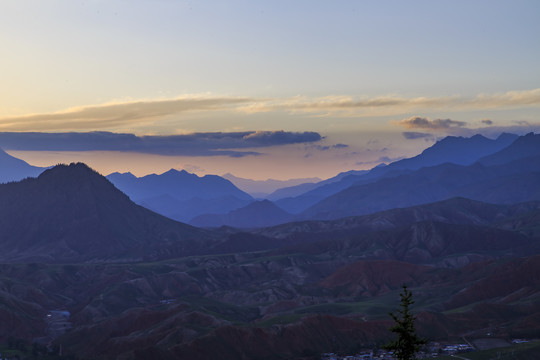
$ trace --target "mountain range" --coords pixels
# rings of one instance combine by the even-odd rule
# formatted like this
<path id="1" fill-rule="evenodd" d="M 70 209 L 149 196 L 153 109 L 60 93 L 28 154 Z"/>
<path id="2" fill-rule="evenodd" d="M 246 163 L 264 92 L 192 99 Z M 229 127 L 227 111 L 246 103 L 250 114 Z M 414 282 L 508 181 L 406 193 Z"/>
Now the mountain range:
<path id="1" fill-rule="evenodd" d="M 312 190 L 297 196 L 277 200 L 276 204 L 291 213 L 298 214 L 327 197 L 344 190 L 354 184 L 367 183 L 386 177 L 392 177 L 425 167 L 435 166 L 446 163 L 461 165 L 470 165 L 487 155 L 500 151 L 514 142 L 519 137 L 516 135 L 503 133 L 495 140 L 488 139 L 480 135 L 476 135 L 469 138 L 449 136 L 437 142 L 417 156 L 397 161 L 385 166 L 378 166 L 369 171 L 343 173 L 334 178 L 328 179 Z"/>
<path id="2" fill-rule="evenodd" d="M 125 193 L 135 202 L 163 215 L 179 221 L 186 222 L 200 214 L 211 213 L 224 213 L 247 205 L 254 200 L 250 195 L 240 190 L 229 181 L 216 175 L 206 175 L 202 177 L 189 173 L 184 170 L 180 171 L 172 169 L 160 175 L 153 174 L 141 177 L 137 177 L 130 173 L 113 173 L 107 176 L 108 180 Z"/>
<path id="3" fill-rule="evenodd" d="M 467 166 L 446 163 L 421 169 L 393 177 L 388 176 L 366 184 L 356 184 L 319 202 L 302 213 L 300 217 L 325 219 L 364 214 L 381 210 L 437 201 L 456 196 L 462 196 L 473 199 L 496 203 L 514 203 L 529 200 L 540 200 L 540 135 L 529 134 L 518 138 L 504 149 L 485 157 L 479 158 L 477 162 Z M 521 157 L 506 155 L 508 154 L 521 154 Z M 484 165 L 485 161 L 493 166 Z"/>
<path id="4" fill-rule="evenodd" d="M 198 226 L 218 226 L 223 225 L 245 227 L 255 223 L 265 217 L 267 225 L 310 219 L 335 219 L 350 216 L 367 214 L 387 209 L 411 206 L 443 200 L 458 196 L 493 203 L 514 203 L 530 200 L 540 200 L 540 135 L 530 134 L 520 137 L 504 133 L 495 140 L 490 140 L 479 135 L 468 138 L 447 137 L 414 158 L 401 160 L 386 166 L 378 166 L 368 172 L 352 172 L 344 173 L 320 183 L 307 185 L 316 188 L 294 198 L 282 198 L 274 203 L 286 211 L 272 217 L 272 213 L 264 213 L 263 208 L 241 208 L 224 215 L 201 215 L 191 223 Z M 476 161 L 464 161 L 465 153 L 471 153 L 471 158 Z M 455 161 L 437 163 L 436 159 L 439 152 L 441 161 L 451 160 Z M 245 217 L 239 220 L 240 214 Z"/>
<path id="5" fill-rule="evenodd" d="M 457 196 L 461 196 L 483 201 L 497 203 L 514 203 L 529 200 L 540 200 L 540 157 L 523 160 L 518 160 L 502 165 L 486 167 L 478 163 L 468 166 L 462 166 L 447 163 L 433 167 L 428 167 L 400 176 L 382 179 L 371 183 L 352 186 L 319 202 L 301 213 L 300 217 L 308 219 L 334 219 L 347 216 L 366 214 L 382 210 L 433 202 Z"/>
<path id="6" fill-rule="evenodd" d="M 323 198 L 296 215 L 288 213 L 269 200 L 257 201 L 219 177 L 202 177 L 175 170 L 142 180 L 128 174 L 104 177 L 83 164 L 57 165 L 35 177 L 0 185 L 0 345 L 9 352 L 12 344 L 51 344 L 51 348 L 62 348 L 63 355 L 86 359 L 318 359 L 322 353 L 353 354 L 366 347 L 370 349 L 390 340 L 392 321 L 387 314 L 398 307 L 401 285 L 405 283 L 414 294 L 414 310 L 419 335 L 438 342 L 469 342 L 474 345 L 495 341 L 540 337 L 540 152 L 540 135 L 530 134 L 512 139 L 508 134 L 488 142 L 479 137 L 450 139 L 429 151 L 424 165 L 417 168 L 422 156 L 403 169 L 391 164 L 360 173 L 344 173 L 321 184 L 320 189 L 339 183 L 350 185 Z M 212 229 L 202 229 L 162 216 L 131 201 L 158 198 L 198 203 L 191 190 L 206 183 L 216 187 L 202 199 L 210 201 L 229 194 L 248 203 L 225 214 L 201 215 L 192 220 Z M 442 154 L 438 164 L 432 152 L 440 148 L 451 154 L 451 144 L 465 148 L 468 141 L 487 144 L 467 161 L 450 163 Z M 64 313 L 63 328 L 52 331 L 54 311 Z M 111 179 L 124 182 L 124 191 L 116 187 Z"/>

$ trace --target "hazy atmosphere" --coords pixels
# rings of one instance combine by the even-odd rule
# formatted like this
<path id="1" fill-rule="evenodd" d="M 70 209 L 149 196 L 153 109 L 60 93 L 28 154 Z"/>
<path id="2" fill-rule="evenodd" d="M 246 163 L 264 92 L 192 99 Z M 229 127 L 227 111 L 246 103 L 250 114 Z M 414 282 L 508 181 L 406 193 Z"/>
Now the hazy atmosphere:
<path id="1" fill-rule="evenodd" d="M 178 0 L 3 1 L 0 7 L 0 35 L 3 44 L 0 114 L 1 147 L 9 153 L 37 166 L 49 166 L 60 162 L 83 161 L 102 173 L 127 170 L 140 175 L 176 168 L 200 174 L 232 174 L 256 179 L 316 176 L 323 179 L 349 169 L 364 169 L 416 154 L 446 135 L 469 135 L 480 133 L 492 138 L 505 131 L 521 134 L 540 130 L 540 69 L 539 22 L 540 4 L 536 1 L 371 1 L 182 1 Z"/>

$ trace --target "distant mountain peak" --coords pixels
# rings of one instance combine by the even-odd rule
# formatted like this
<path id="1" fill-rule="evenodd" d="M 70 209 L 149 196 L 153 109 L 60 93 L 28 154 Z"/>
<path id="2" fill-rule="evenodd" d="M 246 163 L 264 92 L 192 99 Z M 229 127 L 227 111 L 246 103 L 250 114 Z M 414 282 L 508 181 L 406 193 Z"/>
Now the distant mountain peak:
<path id="1" fill-rule="evenodd" d="M 433 145 L 425 150 L 420 154 L 414 157 L 397 161 L 389 165 L 389 169 L 409 169 L 414 170 L 423 167 L 432 166 L 448 162 L 461 165 L 468 165 L 472 164 L 482 157 L 492 154 L 503 149 L 512 143 L 517 137 L 517 135 L 508 134 L 502 135 L 494 140 L 487 138 L 479 133 L 470 137 L 454 136 L 448 136 L 438 141 Z"/>
<path id="2" fill-rule="evenodd" d="M 81 174 L 93 174 L 101 176 L 98 172 L 92 169 L 86 164 L 81 162 L 65 164 L 59 164 L 50 169 L 43 172 L 39 177 L 51 176 L 51 174 L 60 174 L 64 175 Z"/>
<path id="3" fill-rule="evenodd" d="M 105 191 L 109 194 L 113 193 L 119 196 L 125 196 L 122 192 L 117 190 L 106 178 L 84 163 L 78 162 L 79 163 L 59 164 L 41 173 L 38 177 L 39 180 L 50 185 L 52 189 L 58 189 L 63 188 L 66 192 L 75 189 L 80 192 L 82 188 L 91 189 L 91 193 L 98 189 Z"/>
<path id="4" fill-rule="evenodd" d="M 198 176 L 195 174 L 190 173 L 183 169 L 181 170 L 179 170 L 172 168 L 171 169 L 161 174 L 162 175 L 183 175 Z"/>
<path id="5" fill-rule="evenodd" d="M 190 173 L 185 170 L 171 169 L 159 175 L 155 174 L 138 177 L 112 174 L 107 177 L 115 186 L 137 203 L 168 217 L 185 222 L 200 214 L 215 212 L 227 212 L 245 205 L 254 199 L 251 196 L 234 186 L 230 181 L 216 175 L 206 175 L 201 177 L 195 174 Z"/>
<path id="6" fill-rule="evenodd" d="M 135 178 L 137 177 L 132 173 L 130 172 L 119 173 L 121 172 L 114 172 L 106 176 L 127 176 Z"/>
<path id="7" fill-rule="evenodd" d="M 540 156 L 540 134 L 535 134 L 532 132 L 528 133 L 528 134 L 518 137 L 508 146 L 498 152 L 491 154 L 478 160 L 485 165 L 494 165 L 501 164 L 521 158 Z"/>
<path id="8" fill-rule="evenodd" d="M 3 255 L 3 260 L 22 259 L 39 259 L 46 262 L 101 260 L 112 258 L 139 259 L 151 255 L 154 250 L 179 246 L 184 239 L 204 238 L 205 234 L 187 225 L 174 222 L 135 204 L 123 193 L 104 177 L 84 163 L 59 164 L 45 171 L 38 178 L 0 185 L 0 198 L 4 199 L 0 206 L 0 232 L 3 236 L 0 251 Z M 10 258 L 7 253 L 15 255 Z"/>
<path id="9" fill-rule="evenodd" d="M 436 148 L 443 145 L 459 143 L 466 143 L 468 144 L 472 142 L 483 142 L 494 141 L 487 138 L 480 134 L 476 134 L 472 136 L 467 138 L 468 137 L 458 136 L 448 136 L 438 141 L 431 147 L 424 151 Z"/>

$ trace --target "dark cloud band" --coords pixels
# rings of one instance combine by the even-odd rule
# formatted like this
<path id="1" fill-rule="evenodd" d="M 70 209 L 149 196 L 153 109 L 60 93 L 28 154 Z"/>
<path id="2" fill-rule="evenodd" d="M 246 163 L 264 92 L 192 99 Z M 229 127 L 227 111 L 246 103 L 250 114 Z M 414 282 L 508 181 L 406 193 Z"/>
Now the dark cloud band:
<path id="1" fill-rule="evenodd" d="M 408 128 L 415 128 L 435 130 L 446 129 L 457 127 L 462 127 L 468 124 L 462 121 L 458 121 L 450 119 L 438 119 L 432 120 L 425 118 L 416 116 L 411 118 L 400 120 L 399 124 Z"/>
<path id="2" fill-rule="evenodd" d="M 0 132 L 0 147 L 6 150 L 51 151 L 120 151 L 167 155 L 204 156 L 222 156 L 239 157 L 251 155 L 260 155 L 260 152 L 237 150 L 247 148 L 259 148 L 277 145 L 282 145 L 300 143 L 308 143 L 320 141 L 323 137 L 315 132 L 296 132 L 274 131 L 252 132 L 224 132 L 198 133 L 183 135 L 157 136 L 137 136 L 132 134 L 105 132 L 97 132 L 43 133 L 39 132 L 29 133 Z"/>
<path id="3" fill-rule="evenodd" d="M 402 132 L 402 136 L 403 135 L 405 139 L 411 140 L 423 138 L 432 138 L 433 136 L 433 135 L 428 133 L 414 132 Z"/>

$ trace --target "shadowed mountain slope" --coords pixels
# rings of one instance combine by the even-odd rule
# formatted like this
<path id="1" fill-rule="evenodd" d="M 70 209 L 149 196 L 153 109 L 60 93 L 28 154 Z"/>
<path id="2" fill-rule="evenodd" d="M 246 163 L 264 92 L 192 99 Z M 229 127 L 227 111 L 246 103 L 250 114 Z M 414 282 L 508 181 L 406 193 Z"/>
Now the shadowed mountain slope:
<path id="1" fill-rule="evenodd" d="M 303 212 L 299 217 L 305 219 L 336 219 L 342 217 L 366 214 L 392 208 L 412 206 L 419 204 L 434 202 L 457 196 L 462 196 L 481 201 L 497 203 L 514 203 L 532 200 L 540 200 L 540 157 L 520 159 L 501 165 L 488 167 L 478 163 L 468 166 L 461 166 L 448 163 L 432 167 L 423 168 L 408 174 L 390 178 L 384 178 L 372 183 L 361 185 L 352 186 L 336 194 L 326 198 Z"/>
<path id="2" fill-rule="evenodd" d="M 135 204 L 103 177 L 82 163 L 68 165 L 59 165 L 42 173 L 38 178 L 24 180 L 20 182 L 0 185 L 0 260 L 9 262 L 20 261 L 60 262 L 79 261 L 134 260 L 175 256 L 197 251 L 206 246 L 212 237 L 205 231 L 167 219 Z"/>
<path id="3" fill-rule="evenodd" d="M 270 226 L 286 222 L 290 220 L 292 216 L 268 200 L 254 202 L 246 206 L 223 215 L 215 214 L 207 214 L 198 216 L 191 220 L 190 224 L 200 227 L 219 227 L 224 225 L 239 228 L 253 228 Z"/>
<path id="4" fill-rule="evenodd" d="M 540 134 L 529 133 L 529 134 L 520 137 L 509 146 L 500 151 L 481 158 L 479 162 L 485 165 L 499 165 L 523 158 L 534 158 L 540 156 Z"/>
<path id="5" fill-rule="evenodd" d="M 199 215 L 211 213 L 214 214 L 224 214 L 230 211 L 241 208 L 250 204 L 254 200 L 241 199 L 231 195 L 208 199 L 196 197 L 185 200 L 180 200 L 168 194 L 144 199 L 140 201 L 139 205 L 146 207 L 148 209 L 178 221 L 188 223 L 194 217 Z"/>
<path id="6" fill-rule="evenodd" d="M 280 254 L 292 252 L 311 254 L 332 254 L 332 256 L 359 257 L 366 259 L 385 259 L 409 262 L 419 264 L 429 264 L 441 267 L 459 267 L 469 263 L 487 259 L 512 256 L 523 256 L 533 252 L 537 252 L 539 247 L 536 239 L 511 231 L 482 226 L 450 224 L 430 221 L 422 221 L 395 229 L 365 233 L 358 232 L 320 237 L 311 237 L 302 243 L 297 240 L 299 244 L 275 250 Z"/>
<path id="7" fill-rule="evenodd" d="M 362 233 L 393 229 L 424 221 L 433 221 L 450 224 L 475 225 L 494 227 L 522 232 L 529 233 L 535 228 L 535 224 L 540 224 L 540 201 L 531 201 L 513 205 L 499 204 L 492 204 L 464 198 L 458 197 L 441 201 L 403 208 L 398 208 L 382 211 L 367 215 L 348 217 L 332 220 L 317 220 L 293 222 L 253 231 L 255 233 L 274 238 L 282 239 L 300 236 L 305 233 L 312 237 L 326 236 L 342 234 Z"/>
<path id="8" fill-rule="evenodd" d="M 347 188 L 361 180 L 365 179 L 363 174 L 367 175 L 367 171 L 356 172 L 357 171 L 342 173 L 335 177 L 316 184 L 317 186 L 313 189 L 295 197 L 282 198 L 274 202 L 281 208 L 290 213 L 296 214 L 308 208 L 308 207 L 329 196 Z M 284 189 L 284 191 L 288 191 L 290 189 Z"/>

